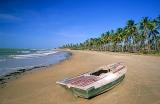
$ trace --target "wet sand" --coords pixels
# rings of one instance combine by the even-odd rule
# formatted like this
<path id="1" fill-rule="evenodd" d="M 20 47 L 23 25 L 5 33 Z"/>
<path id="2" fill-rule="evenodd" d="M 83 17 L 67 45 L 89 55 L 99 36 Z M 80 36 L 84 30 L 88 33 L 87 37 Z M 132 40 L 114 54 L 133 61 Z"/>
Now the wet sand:
<path id="1" fill-rule="evenodd" d="M 160 57 L 152 56 L 133 55 L 129 54 L 107 53 L 88 51 L 72 51 L 73 55 L 70 59 L 61 62 L 61 63 L 48 67 L 47 70 L 39 70 L 31 72 L 32 73 L 25 74 L 19 78 L 8 82 L 6 87 L 0 89 L 0 104 L 160 104 Z M 63 88 L 56 84 L 56 81 L 63 79 L 66 77 L 74 76 L 96 68 L 103 65 L 113 63 L 115 62 L 124 62 L 127 67 L 128 71 L 125 78 L 122 83 L 107 92 L 100 95 L 89 100 L 81 98 L 74 97 L 71 93 L 68 92 Z"/>

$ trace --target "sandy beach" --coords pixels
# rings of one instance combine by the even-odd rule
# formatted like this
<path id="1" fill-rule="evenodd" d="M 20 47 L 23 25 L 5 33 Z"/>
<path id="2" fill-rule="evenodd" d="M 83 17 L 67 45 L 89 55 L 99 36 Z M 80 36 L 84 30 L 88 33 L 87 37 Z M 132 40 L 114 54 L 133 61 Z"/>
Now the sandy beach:
<path id="1" fill-rule="evenodd" d="M 8 82 L 6 87 L 0 89 L 0 104 L 160 104 L 160 57 L 153 56 L 133 55 L 129 54 L 109 53 L 100 52 L 86 51 L 71 51 L 73 55 L 70 59 L 63 61 L 58 64 L 50 66 L 51 67 L 45 68 L 48 70 L 39 70 L 31 72 L 32 73 L 25 74 L 19 78 Z M 81 98 L 77 98 L 60 86 L 56 84 L 56 80 L 61 80 L 67 77 L 75 76 L 79 74 L 96 68 L 103 65 L 114 63 L 115 62 L 123 62 L 127 67 L 128 71 L 125 78 L 122 83 L 117 86 L 111 90 L 89 100 Z"/>

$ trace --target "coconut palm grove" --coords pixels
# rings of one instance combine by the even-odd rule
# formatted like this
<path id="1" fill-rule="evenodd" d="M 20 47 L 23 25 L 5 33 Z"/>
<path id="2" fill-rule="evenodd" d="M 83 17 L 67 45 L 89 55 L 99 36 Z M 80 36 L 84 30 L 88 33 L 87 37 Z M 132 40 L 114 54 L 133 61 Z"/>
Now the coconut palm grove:
<path id="1" fill-rule="evenodd" d="M 62 48 L 76 49 L 83 50 L 88 50 L 103 51 L 122 52 L 127 52 L 142 53 L 146 54 L 147 53 L 159 54 L 160 48 L 160 31 L 159 33 L 160 27 L 160 16 L 158 16 L 155 18 L 144 17 L 137 23 L 136 24 L 134 20 L 129 20 L 127 21 L 125 26 L 124 27 L 120 27 L 115 30 L 110 30 L 101 34 L 100 36 L 96 38 L 92 38 L 92 37 L 88 39 L 82 43 L 72 44 L 66 44 L 61 47 Z"/>

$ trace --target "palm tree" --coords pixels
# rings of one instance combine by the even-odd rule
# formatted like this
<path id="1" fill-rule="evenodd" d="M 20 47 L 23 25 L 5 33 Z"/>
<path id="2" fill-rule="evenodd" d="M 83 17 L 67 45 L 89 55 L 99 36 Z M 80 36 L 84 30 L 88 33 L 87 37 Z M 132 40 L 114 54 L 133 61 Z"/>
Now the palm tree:
<path id="1" fill-rule="evenodd" d="M 122 28 L 118 28 L 116 32 L 112 35 L 112 39 L 113 43 L 114 51 L 118 51 L 119 44 L 121 40 L 121 36 Z"/>
<path id="2" fill-rule="evenodd" d="M 115 31 L 113 30 L 102 33 L 100 37 L 87 39 L 85 42 L 78 44 L 69 44 L 63 45 L 64 48 L 79 49 L 85 49 L 98 50 L 118 51 L 122 51 L 136 52 L 141 49 L 144 50 L 147 46 L 148 51 L 153 50 L 158 51 L 160 47 L 160 16 L 156 17 L 158 18 L 152 19 L 147 18 L 149 17 L 144 17 L 139 23 L 135 24 L 136 23 L 132 20 L 128 20 L 125 27 L 123 28 L 119 28 Z"/>
<path id="3" fill-rule="evenodd" d="M 90 42 L 91 50 L 97 50 L 98 46 L 97 42 L 97 38 L 90 38 Z"/>
<path id="4" fill-rule="evenodd" d="M 156 44 L 156 46 L 158 51 L 159 51 L 160 45 L 160 14 L 157 18 L 156 16 L 155 22 L 156 20 L 156 26 L 159 33 L 156 38 L 157 43 L 156 41 L 157 46 Z M 158 44 L 159 42 L 159 46 L 158 48 Z"/>
<path id="5" fill-rule="evenodd" d="M 123 28 L 118 28 L 116 32 L 117 37 L 118 39 L 117 38 L 118 44 L 118 46 L 120 46 L 122 53 L 123 51 L 123 49 L 124 45 L 123 47 L 124 39 L 124 32 Z"/>
<path id="6" fill-rule="evenodd" d="M 105 42 L 106 44 L 105 45 L 105 49 L 106 47 L 107 45 L 107 50 L 109 51 L 110 44 L 111 40 L 111 34 L 109 30 L 107 33 L 106 31 Z"/>
<path id="7" fill-rule="evenodd" d="M 154 18 L 154 20 L 150 22 L 149 28 L 150 32 L 149 31 L 149 36 L 151 39 L 151 44 L 155 46 L 151 46 L 154 47 L 155 50 L 159 49 L 157 47 L 157 40 L 159 36 L 158 27 L 159 29 L 159 27 L 157 23 L 158 21 L 157 22 Z"/>
<path id="8" fill-rule="evenodd" d="M 105 39 L 106 35 L 105 33 L 104 33 L 102 33 L 100 39 L 102 43 L 102 50 L 106 50 L 104 49 L 106 41 Z"/>
<path id="9" fill-rule="evenodd" d="M 112 30 L 110 31 L 109 40 L 109 47 L 110 45 L 109 50 L 110 51 L 114 51 L 114 37 L 115 33 L 114 30 Z"/>
<path id="10" fill-rule="evenodd" d="M 126 26 L 123 30 L 123 34 L 124 44 L 123 48 L 124 46 L 123 50 L 124 49 L 123 51 L 128 51 L 128 33 L 127 28 Z"/>
<path id="11" fill-rule="evenodd" d="M 150 45 L 149 32 L 149 28 L 151 23 L 149 22 L 151 22 L 149 18 L 148 20 L 148 17 L 145 17 L 141 20 L 140 25 L 140 30 L 142 31 L 142 35 L 145 37 L 144 46 L 146 41 L 146 43 L 148 48 L 148 51 L 150 51 Z M 145 46 L 144 47 L 145 49 Z"/>
<path id="12" fill-rule="evenodd" d="M 135 45 L 135 43 L 134 38 L 136 37 L 134 37 L 137 31 L 136 25 L 135 24 L 133 20 L 128 20 L 127 23 L 125 31 L 126 31 L 126 38 L 129 38 L 127 40 L 129 44 L 130 48 L 132 47 L 132 51 L 135 50 L 133 48 Z M 131 50 L 131 49 L 130 49 L 130 50 Z"/>
<path id="13" fill-rule="evenodd" d="M 100 38 L 101 38 L 102 46 L 106 52 L 106 47 L 109 41 L 109 37 L 110 33 L 108 30 L 107 32 L 102 34 Z"/>
<path id="14" fill-rule="evenodd" d="M 154 20 L 156 23 L 157 29 L 160 29 L 160 14 L 159 16 L 154 19 Z"/>

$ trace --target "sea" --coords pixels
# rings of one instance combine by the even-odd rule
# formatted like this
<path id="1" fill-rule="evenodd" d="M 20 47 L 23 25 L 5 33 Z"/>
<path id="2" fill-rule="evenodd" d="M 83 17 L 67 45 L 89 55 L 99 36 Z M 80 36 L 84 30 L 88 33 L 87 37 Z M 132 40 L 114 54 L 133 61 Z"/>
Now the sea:
<path id="1" fill-rule="evenodd" d="M 0 77 L 3 76 L 7 75 L 7 74 L 15 72 L 22 69 L 24 70 L 25 69 L 27 70 L 37 68 L 48 66 L 52 64 L 55 64 L 60 62 L 61 61 L 69 58 L 71 54 L 68 52 L 61 51 L 57 51 L 52 49 L 7 49 L 0 48 Z"/>

